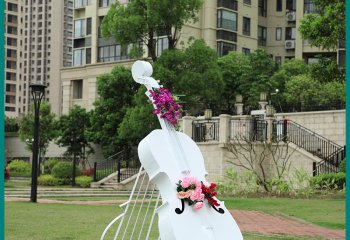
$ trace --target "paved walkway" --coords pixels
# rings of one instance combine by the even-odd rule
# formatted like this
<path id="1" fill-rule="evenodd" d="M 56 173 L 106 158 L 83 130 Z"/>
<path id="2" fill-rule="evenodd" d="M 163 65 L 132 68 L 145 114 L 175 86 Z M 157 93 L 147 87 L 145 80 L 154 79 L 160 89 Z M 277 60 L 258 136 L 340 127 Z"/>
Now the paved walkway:
<path id="1" fill-rule="evenodd" d="M 242 232 L 252 232 L 267 235 L 275 235 L 277 234 L 282 235 L 310 237 L 320 237 L 331 240 L 338 240 L 345 239 L 345 231 L 339 230 L 332 230 L 317 226 L 304 222 L 301 220 L 291 219 L 279 216 L 271 215 L 256 211 L 236 210 L 231 210 L 230 212 L 234 217 Z M 49 203 L 72 204 L 108 205 L 118 205 L 126 201 L 124 200 L 117 200 L 95 201 L 67 201 L 43 199 L 38 199 L 38 203 Z M 5 201 L 29 201 L 25 198 L 5 198 Z"/>

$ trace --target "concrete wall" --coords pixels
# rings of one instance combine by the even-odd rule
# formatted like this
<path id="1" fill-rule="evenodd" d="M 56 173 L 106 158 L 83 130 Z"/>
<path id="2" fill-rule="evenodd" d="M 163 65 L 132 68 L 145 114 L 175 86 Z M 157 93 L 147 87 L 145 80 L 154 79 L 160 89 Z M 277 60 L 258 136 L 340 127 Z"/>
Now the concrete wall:
<path id="1" fill-rule="evenodd" d="M 32 157 L 32 153 L 26 149 L 26 144 L 20 140 L 18 136 L 6 136 L 5 139 L 5 152 L 6 158 L 16 159 L 17 158 L 28 158 L 31 162 Z M 65 153 L 66 148 L 62 147 L 60 147 L 53 142 L 52 141 L 49 145 L 47 152 L 45 156 L 47 158 L 63 157 L 64 151 Z M 95 151 L 95 154 L 89 155 L 88 160 L 91 165 L 92 168 L 95 161 L 97 162 L 103 160 L 104 158 L 102 154 L 101 147 L 98 145 L 93 144 L 93 147 Z"/>
<path id="2" fill-rule="evenodd" d="M 305 112 L 289 113 L 283 113 L 276 114 L 276 119 L 282 119 L 283 116 L 307 128 L 328 139 L 333 141 L 338 144 L 342 146 L 346 145 L 345 140 L 345 114 L 346 114 L 345 110 L 334 110 L 330 111 Z"/>

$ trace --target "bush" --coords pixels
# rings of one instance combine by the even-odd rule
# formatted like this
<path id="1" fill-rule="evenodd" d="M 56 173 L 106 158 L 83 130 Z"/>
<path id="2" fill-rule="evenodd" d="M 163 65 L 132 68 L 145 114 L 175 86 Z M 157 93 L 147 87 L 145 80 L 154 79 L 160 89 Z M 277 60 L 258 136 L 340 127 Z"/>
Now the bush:
<path id="1" fill-rule="evenodd" d="M 20 160 L 13 160 L 8 164 L 8 168 L 11 173 L 11 176 L 14 177 L 31 177 L 31 164 L 28 162 L 27 162 Z"/>
<path id="2" fill-rule="evenodd" d="M 73 164 L 69 162 L 63 161 L 58 163 L 53 167 L 52 172 L 53 177 L 61 179 L 70 179 L 72 178 Z M 76 169 L 75 173 L 77 177 L 78 176 L 81 174 L 80 170 L 76 165 Z"/>
<path id="3" fill-rule="evenodd" d="M 76 178 L 76 184 L 81 187 L 85 188 L 90 187 L 90 183 L 92 182 L 92 177 L 86 176 L 80 176 Z"/>
<path id="4" fill-rule="evenodd" d="M 312 178 L 310 181 L 311 185 L 314 186 L 319 189 L 333 190 L 343 189 L 343 188 L 345 185 L 346 180 L 346 176 L 344 172 L 339 172 L 337 173 L 333 173 L 321 174 Z"/>
<path id="5" fill-rule="evenodd" d="M 55 177 L 51 175 L 45 174 L 47 175 L 40 175 L 38 178 L 38 185 L 47 186 L 56 186 L 65 185 L 69 185 L 71 184 L 71 180 L 69 179 L 60 179 Z"/>
<path id="6" fill-rule="evenodd" d="M 340 162 L 339 171 L 340 172 L 342 172 L 346 173 L 346 159 L 345 158 Z"/>
<path id="7" fill-rule="evenodd" d="M 52 172 L 53 167 L 58 163 L 59 163 L 60 160 L 51 158 L 49 159 L 45 161 L 44 160 L 43 166 L 44 164 L 44 170 L 45 174 L 51 174 Z"/>
<path id="8" fill-rule="evenodd" d="M 92 176 L 94 172 L 94 168 L 86 168 L 82 170 L 82 175 L 87 176 Z"/>

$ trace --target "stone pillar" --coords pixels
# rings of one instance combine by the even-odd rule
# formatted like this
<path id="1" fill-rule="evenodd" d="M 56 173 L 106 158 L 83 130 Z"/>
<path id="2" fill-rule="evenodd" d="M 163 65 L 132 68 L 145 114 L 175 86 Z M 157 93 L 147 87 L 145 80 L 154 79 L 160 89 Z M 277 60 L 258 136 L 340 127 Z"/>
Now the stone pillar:
<path id="1" fill-rule="evenodd" d="M 196 117 L 190 116 L 184 116 L 182 119 L 182 127 L 183 133 L 184 133 L 190 137 L 193 138 L 192 133 L 192 123 L 195 118 Z"/>
<path id="2" fill-rule="evenodd" d="M 263 101 L 259 101 L 260 108 L 261 110 L 265 110 L 266 106 L 268 103 L 269 102 Z"/>
<path id="3" fill-rule="evenodd" d="M 242 115 L 243 113 L 243 103 L 235 103 L 234 105 L 236 109 L 236 114 L 238 115 Z"/>
<path id="4" fill-rule="evenodd" d="M 266 117 L 265 119 L 267 123 L 267 142 L 271 142 L 272 141 L 273 133 L 273 122 L 274 118 L 272 117 Z"/>
<path id="5" fill-rule="evenodd" d="M 226 143 L 229 141 L 230 135 L 230 124 L 231 116 L 226 114 L 223 114 L 219 115 L 220 120 L 219 125 L 219 142 L 222 143 Z"/>

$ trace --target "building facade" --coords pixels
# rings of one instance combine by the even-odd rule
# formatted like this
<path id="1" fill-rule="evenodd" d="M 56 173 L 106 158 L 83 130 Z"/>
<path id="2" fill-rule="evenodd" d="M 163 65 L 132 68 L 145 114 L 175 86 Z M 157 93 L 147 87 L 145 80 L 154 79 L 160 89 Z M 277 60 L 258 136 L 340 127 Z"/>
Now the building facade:
<path id="1" fill-rule="evenodd" d="M 306 63 L 317 62 L 317 54 L 322 54 L 336 58 L 339 63 L 344 63 L 345 50 L 343 45 L 336 51 L 331 52 L 310 46 L 307 41 L 303 41 L 297 29 L 299 27 L 304 14 L 313 12 L 315 10 L 311 0 L 260 0 L 256 1 L 246 0 L 205 0 L 203 6 L 198 14 L 199 18 L 198 22 L 185 25 L 181 32 L 181 39 L 177 42 L 186 45 L 190 38 L 203 39 L 210 48 L 216 49 L 219 57 L 226 55 L 230 51 L 235 51 L 244 54 L 248 54 L 259 48 L 265 49 L 277 63 L 281 64 L 289 59 L 304 59 Z M 100 26 L 103 18 L 107 13 L 110 6 L 116 0 L 75 0 L 74 13 L 73 60 L 73 67 L 63 68 L 61 72 L 62 96 L 62 113 L 67 113 L 72 106 L 77 104 L 89 110 L 93 109 L 93 103 L 97 97 L 96 87 L 97 75 L 104 73 L 108 73 L 116 64 L 131 65 L 134 60 L 130 60 L 128 56 L 129 47 L 117 44 L 113 39 L 102 39 L 100 32 Z M 159 37 L 157 45 L 157 54 L 160 55 L 163 50 L 167 48 L 167 37 Z M 118 0 L 123 4 L 128 1 Z M 144 57 L 148 56 L 147 50 Z"/>
<path id="2" fill-rule="evenodd" d="M 29 85 L 33 83 L 40 83 L 47 86 L 45 97 L 51 104 L 53 113 L 60 114 L 61 98 L 60 69 L 63 67 L 68 67 L 72 65 L 73 1 L 73 0 L 56 1 L 50 0 L 7 0 L 5 6 L 6 27 L 5 34 L 6 41 L 5 46 L 6 55 L 5 58 L 6 63 L 5 76 L 5 115 L 11 117 L 17 117 L 29 111 L 31 99 Z"/>

